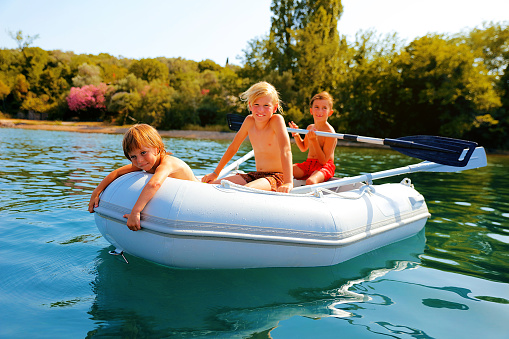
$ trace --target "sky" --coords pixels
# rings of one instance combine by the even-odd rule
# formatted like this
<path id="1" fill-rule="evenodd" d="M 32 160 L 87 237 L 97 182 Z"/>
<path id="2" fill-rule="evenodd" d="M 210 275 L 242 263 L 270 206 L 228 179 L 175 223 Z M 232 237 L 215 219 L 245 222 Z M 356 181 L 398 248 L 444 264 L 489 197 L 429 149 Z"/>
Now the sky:
<path id="1" fill-rule="evenodd" d="M 210 59 L 223 66 L 228 58 L 230 64 L 242 64 L 240 59 L 250 40 L 266 36 L 270 32 L 271 0 L 91 0 L 84 1 L 64 0 L 0 0 L 0 48 L 16 48 L 18 44 L 10 37 L 9 32 L 23 31 L 23 35 L 40 36 L 31 45 L 46 50 L 72 51 L 77 54 L 92 54 L 107 53 L 114 56 L 137 59 L 163 57 L 171 58 L 178 57 L 198 61 Z M 481 27 L 482 23 L 490 21 L 509 24 L 509 0 L 342 0 L 344 10 L 338 26 L 339 32 L 353 41 L 355 33 L 361 30 L 374 29 L 380 34 L 398 33 L 399 37 L 409 42 L 428 33 L 454 34 L 469 28 Z"/>

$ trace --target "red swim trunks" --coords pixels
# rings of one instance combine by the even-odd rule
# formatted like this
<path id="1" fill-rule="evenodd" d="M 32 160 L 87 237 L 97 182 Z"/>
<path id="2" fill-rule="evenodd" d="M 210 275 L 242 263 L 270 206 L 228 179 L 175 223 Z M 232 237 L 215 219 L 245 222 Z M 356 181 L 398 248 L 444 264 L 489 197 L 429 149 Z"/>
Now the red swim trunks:
<path id="1" fill-rule="evenodd" d="M 335 168 L 336 168 L 332 159 L 322 166 L 317 159 L 308 159 L 304 162 L 295 164 L 305 173 L 303 178 L 307 178 L 306 179 L 316 171 L 322 172 L 324 176 L 324 181 L 326 181 L 333 177 L 335 172 Z"/>
<path id="2" fill-rule="evenodd" d="M 271 190 L 275 192 L 279 186 L 280 186 L 284 183 L 283 174 L 284 173 L 278 172 L 248 172 L 250 173 L 243 174 L 239 174 L 246 182 L 247 183 L 262 178 L 264 178 L 268 180 L 270 184 L 271 188 Z"/>

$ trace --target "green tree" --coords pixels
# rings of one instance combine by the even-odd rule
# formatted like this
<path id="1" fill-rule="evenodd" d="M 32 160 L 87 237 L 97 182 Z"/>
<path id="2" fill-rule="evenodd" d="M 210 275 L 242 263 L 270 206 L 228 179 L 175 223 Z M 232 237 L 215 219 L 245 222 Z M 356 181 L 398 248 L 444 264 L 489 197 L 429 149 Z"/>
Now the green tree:
<path id="1" fill-rule="evenodd" d="M 298 56 L 295 50 L 295 44 L 293 31 L 299 28 L 304 15 L 304 8 L 305 1 L 295 0 L 284 0 L 280 1 L 273 1 L 271 5 L 271 10 L 273 14 L 271 18 L 271 27 L 268 41 L 265 45 L 266 50 L 263 57 L 269 61 L 270 70 L 276 70 L 281 74 L 287 71 L 295 72 L 297 67 L 296 61 Z"/>
<path id="2" fill-rule="evenodd" d="M 227 67 L 222 68 L 218 75 L 218 79 L 221 87 L 222 93 L 220 94 L 224 100 L 224 109 L 222 113 L 230 113 L 234 112 L 239 113 L 243 111 L 245 106 L 240 99 L 240 94 L 246 90 L 252 84 L 250 79 L 240 75 L 242 70 L 239 66 L 228 65 Z M 223 115 L 221 119 L 225 119 Z"/>
<path id="3" fill-rule="evenodd" d="M 139 78 L 138 78 L 133 74 L 128 74 L 125 78 L 118 80 L 114 87 L 114 92 L 140 92 L 147 84 L 148 86 L 148 82 Z"/>
<path id="4" fill-rule="evenodd" d="M 346 130 L 352 134 L 370 135 L 384 137 L 390 136 L 394 129 L 395 124 L 394 117 L 395 109 L 400 99 L 397 93 L 397 88 L 400 74 L 393 62 L 400 50 L 397 35 L 380 36 L 373 30 L 357 32 L 354 44 L 348 45 L 344 37 L 340 43 L 340 53 L 338 63 L 338 71 L 337 86 L 330 91 L 335 99 L 334 115 L 328 120 L 340 130 Z"/>
<path id="5" fill-rule="evenodd" d="M 21 30 L 19 30 L 16 32 L 9 31 L 9 34 L 12 39 L 15 40 L 18 46 L 18 50 L 21 52 L 24 57 L 26 64 L 27 62 L 27 67 L 30 62 L 29 57 L 29 55 L 27 55 L 27 51 L 33 43 L 33 42 L 40 37 L 37 33 L 35 36 L 26 35 L 24 36 Z"/>
<path id="6" fill-rule="evenodd" d="M 58 67 L 52 67 L 44 70 L 40 77 L 40 81 L 38 86 L 39 92 L 48 95 L 51 101 L 58 101 L 58 97 L 59 98 L 70 89 L 70 86 L 62 75 L 66 73 L 66 71 L 64 68 Z"/>
<path id="7" fill-rule="evenodd" d="M 487 147 L 509 149 L 509 44 L 509 22 L 501 23 L 491 23 L 484 23 L 482 28 L 475 28 L 472 30 L 454 37 L 453 41 L 457 41 L 467 44 L 483 63 L 489 71 L 489 76 L 496 85 L 495 88 L 497 93 L 501 100 L 502 106 L 497 109 L 491 111 L 489 115 L 483 115 L 476 117 L 473 130 L 469 132 L 466 136 L 476 140 Z"/>
<path id="8" fill-rule="evenodd" d="M 2 101 L 2 105 L 4 113 L 5 111 L 5 98 L 10 94 L 11 90 L 11 88 L 0 79 L 0 98 Z"/>
<path id="9" fill-rule="evenodd" d="M 273 14 L 271 21 L 271 27 L 268 41 L 265 45 L 266 49 L 264 57 L 269 60 L 269 70 L 276 70 L 281 74 L 291 70 L 294 74 L 301 69 L 299 61 L 303 53 L 302 46 L 297 43 L 302 39 L 308 44 L 312 44 L 316 46 L 321 43 L 337 43 L 337 21 L 339 20 L 342 10 L 341 0 L 283 0 L 281 1 L 273 1 L 271 7 Z M 319 38 L 319 41 L 313 42 L 309 35 Z M 300 36 L 307 33 L 308 36 Z"/>
<path id="10" fill-rule="evenodd" d="M 20 57 L 21 53 L 19 51 L 11 50 L 0 49 L 0 75 L 5 83 L 11 87 L 12 87 L 15 82 L 16 76 L 22 73 L 22 69 L 23 65 L 20 61 Z"/>
<path id="11" fill-rule="evenodd" d="M 398 57 L 395 62 L 401 75 L 401 80 L 399 84 L 398 95 L 402 100 L 396 113 L 395 121 L 400 132 L 411 133 L 439 134 L 454 137 L 460 137 L 473 128 L 477 117 L 486 115 L 493 109 L 500 106 L 500 100 L 494 91 L 492 83 L 487 75 L 487 71 L 483 64 L 476 63 L 476 56 L 467 46 L 450 43 L 440 36 L 427 36 L 413 41 Z"/>
<path id="12" fill-rule="evenodd" d="M 38 112 L 39 113 L 46 113 L 54 106 L 49 103 L 49 96 L 45 94 L 39 96 L 32 92 L 28 92 L 21 106 L 21 110 Z"/>
<path id="13" fill-rule="evenodd" d="M 339 76 L 340 65 L 338 64 L 340 49 L 339 35 L 337 29 L 337 25 L 341 10 L 341 1 L 317 1 L 310 6 L 314 9 L 313 14 L 307 17 L 307 22 L 304 27 L 295 32 L 295 49 L 298 55 L 297 64 L 298 73 L 295 74 L 303 106 L 310 100 L 313 95 L 324 90 L 329 91 L 336 87 Z"/>
<path id="14" fill-rule="evenodd" d="M 91 85 L 98 86 L 102 82 L 101 73 L 101 68 L 97 66 L 86 63 L 84 63 L 78 67 L 78 74 L 72 78 L 72 83 L 74 87 L 82 87 L 87 85 Z"/>
<path id="15" fill-rule="evenodd" d="M 156 80 L 167 81 L 169 71 L 167 65 L 158 60 L 154 59 L 141 59 L 141 60 L 133 62 L 129 69 L 129 73 L 133 74 L 137 77 L 143 80 L 150 82 Z"/>
<path id="16" fill-rule="evenodd" d="M 162 126 L 163 120 L 167 112 L 169 112 L 171 107 L 172 97 L 174 93 L 174 90 L 166 84 L 160 80 L 156 80 L 144 87 L 140 93 L 141 95 L 141 99 L 140 106 L 133 113 L 133 117 L 138 121 L 150 124 L 158 128 Z"/>
<path id="17" fill-rule="evenodd" d="M 35 40 L 39 38 L 39 33 L 34 36 L 27 35 L 23 36 L 23 34 L 21 30 L 16 31 L 18 32 L 13 32 L 9 31 L 9 34 L 11 38 L 17 42 L 19 50 L 21 51 L 31 46 Z"/>
<path id="18" fill-rule="evenodd" d="M 101 74 L 103 82 L 108 83 L 113 83 L 118 80 L 125 78 L 128 74 L 128 69 L 120 65 L 108 62 L 99 65 L 102 69 L 102 70 Z"/>
<path id="19" fill-rule="evenodd" d="M 107 109 L 112 112 L 118 112 L 119 114 L 116 120 L 116 124 L 125 125 L 128 121 L 129 123 L 138 122 L 132 116 L 139 108 L 141 105 L 141 95 L 137 92 L 117 92 L 112 96 L 110 101 L 108 104 Z"/>
<path id="20" fill-rule="evenodd" d="M 146 86 L 148 86 L 148 82 L 138 78 L 133 74 L 128 74 L 125 78 L 118 80 L 111 92 L 109 100 L 107 100 L 107 111 L 111 114 L 110 118 L 120 125 L 126 124 L 126 122 L 138 122 L 133 116 L 142 106 L 142 97 L 141 93 Z"/>
<path id="21" fill-rule="evenodd" d="M 198 67 L 200 72 L 203 72 L 207 70 L 216 71 L 220 71 L 222 67 L 213 61 L 209 59 L 208 59 L 201 61 L 198 63 Z"/>
<path id="22" fill-rule="evenodd" d="M 251 78 L 252 82 L 270 78 L 276 79 L 273 73 L 286 78 L 293 77 L 294 89 L 291 90 L 299 94 L 290 98 L 282 97 L 288 107 L 292 107 L 291 113 L 297 120 L 302 114 L 302 110 L 298 107 L 306 107 L 309 100 L 316 92 L 335 88 L 339 73 L 339 66 L 338 62 L 340 49 L 337 26 L 342 10 L 341 0 L 284 0 L 282 1 L 273 1 L 271 7 L 273 14 L 271 21 L 271 28 L 269 36 L 264 38 L 250 41 L 248 47 L 244 52 L 245 70 L 240 74 Z"/>
<path id="23" fill-rule="evenodd" d="M 48 67 L 51 60 L 50 54 L 48 52 L 37 47 L 32 47 L 28 48 L 25 48 L 24 52 L 25 62 L 22 73 L 26 76 L 27 80 L 34 92 L 38 93 L 38 86 L 40 82 L 40 78 L 45 69 Z"/>
<path id="24" fill-rule="evenodd" d="M 201 89 L 201 82 L 199 68 L 197 62 L 180 58 L 165 59 L 165 62 L 169 70 L 169 81 L 175 91 L 172 96 L 171 106 L 170 110 L 166 112 L 162 122 L 162 126 L 167 129 L 178 129 L 188 124 L 196 124 L 200 123 L 197 111 L 202 98 Z"/>
<path id="25" fill-rule="evenodd" d="M 462 34 L 457 38 L 452 40 L 458 40 L 469 45 L 476 54 L 482 57 L 485 67 L 493 74 L 497 76 L 501 76 L 509 63 L 509 21 L 505 24 L 489 22 L 491 23 L 484 23 L 482 28 L 475 28 L 466 34 Z"/>
<path id="26" fill-rule="evenodd" d="M 16 77 L 15 83 L 12 91 L 14 98 L 16 101 L 21 103 L 25 98 L 30 88 L 30 85 L 23 74 L 18 74 Z"/>
<path id="27" fill-rule="evenodd" d="M 165 64 L 167 65 L 169 72 L 169 82 L 174 88 L 178 90 L 183 84 L 195 81 L 198 87 L 198 83 L 199 73 L 200 73 L 198 63 L 194 61 L 181 58 L 173 58 L 171 59 L 166 59 Z"/>

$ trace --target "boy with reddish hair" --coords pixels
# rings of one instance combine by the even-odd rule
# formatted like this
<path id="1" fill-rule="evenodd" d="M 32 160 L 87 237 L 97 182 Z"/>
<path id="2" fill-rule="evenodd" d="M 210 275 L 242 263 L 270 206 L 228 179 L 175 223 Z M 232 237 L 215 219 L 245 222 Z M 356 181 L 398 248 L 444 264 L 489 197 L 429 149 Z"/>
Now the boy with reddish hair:
<path id="1" fill-rule="evenodd" d="M 145 124 L 138 124 L 133 126 L 125 133 L 122 144 L 124 153 L 127 159 L 131 160 L 131 164 L 116 169 L 105 177 L 93 192 L 90 200 L 88 209 L 90 213 L 94 213 L 94 207 L 99 207 L 99 197 L 102 191 L 112 182 L 117 178 L 128 173 L 136 171 L 144 171 L 153 175 L 143 189 L 139 197 L 130 213 L 123 216 L 127 219 L 126 223 L 130 230 L 136 231 L 141 229 L 140 220 L 141 213 L 145 206 L 150 201 L 167 177 L 193 181 L 198 181 L 194 175 L 190 167 L 182 160 L 172 156 L 165 149 L 164 143 L 156 129 L 149 125 Z"/>
<path id="2" fill-rule="evenodd" d="M 316 136 L 315 131 L 319 131 L 335 133 L 334 129 L 327 121 L 328 117 L 332 115 L 333 111 L 333 98 L 328 92 L 321 92 L 312 97 L 310 104 L 310 113 L 313 115 L 314 123 L 307 127 L 308 132 L 302 140 L 299 133 L 292 133 L 297 145 L 302 152 L 309 150 L 307 160 L 302 163 L 293 164 L 293 174 L 296 179 L 306 179 L 306 185 L 320 183 L 328 180 L 333 177 L 335 172 L 334 157 L 334 152 L 337 142 L 336 138 Z M 289 126 L 296 129 L 299 127 L 292 121 Z"/>

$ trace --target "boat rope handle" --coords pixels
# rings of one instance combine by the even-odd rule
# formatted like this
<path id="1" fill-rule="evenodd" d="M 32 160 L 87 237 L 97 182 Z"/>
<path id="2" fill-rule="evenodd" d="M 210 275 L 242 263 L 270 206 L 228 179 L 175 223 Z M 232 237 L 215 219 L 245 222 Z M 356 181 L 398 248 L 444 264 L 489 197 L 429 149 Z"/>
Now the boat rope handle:
<path id="1" fill-rule="evenodd" d="M 310 192 L 302 194 L 283 193 L 279 192 L 267 191 L 252 188 L 237 184 L 227 180 L 222 180 L 220 185 L 222 188 L 233 189 L 241 191 L 254 192 L 252 193 L 265 194 L 280 195 L 289 196 L 308 197 L 313 196 L 318 198 L 322 198 L 324 196 L 323 193 L 331 194 L 345 199 L 355 200 L 361 198 L 365 193 L 372 194 L 376 191 L 372 185 L 365 185 L 359 188 L 361 193 L 356 195 L 357 196 L 346 195 L 347 192 L 340 192 L 342 193 L 335 192 L 326 188 L 318 188 Z"/>
<path id="2" fill-rule="evenodd" d="M 310 192 L 301 194 L 291 193 L 287 193 L 268 191 L 258 189 L 244 186 L 242 185 L 236 184 L 230 181 L 226 180 L 221 180 L 221 182 L 220 186 L 224 188 L 231 189 L 235 189 L 241 191 L 254 192 L 252 193 L 265 194 L 279 195 L 290 196 L 296 196 L 300 197 L 311 196 L 315 195 L 314 192 Z"/>
<path id="3" fill-rule="evenodd" d="M 373 184 L 372 174 L 370 173 L 366 173 L 365 176 L 367 177 L 366 184 L 369 186 Z"/>
<path id="4" fill-rule="evenodd" d="M 400 183 L 409 187 L 414 188 L 414 185 L 412 183 L 410 178 L 404 178 Z"/>
<path id="5" fill-rule="evenodd" d="M 359 188 L 360 192 L 360 193 L 355 196 L 345 195 L 346 192 L 339 193 L 325 188 L 319 188 L 315 191 L 319 195 L 315 195 L 321 197 L 323 196 L 321 192 L 326 192 L 333 195 L 346 199 L 355 200 L 361 198 L 364 194 L 368 193 L 369 194 L 373 194 L 375 190 L 372 186 L 367 185 Z"/>

